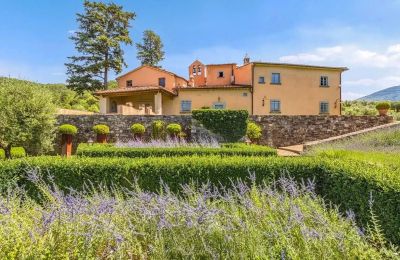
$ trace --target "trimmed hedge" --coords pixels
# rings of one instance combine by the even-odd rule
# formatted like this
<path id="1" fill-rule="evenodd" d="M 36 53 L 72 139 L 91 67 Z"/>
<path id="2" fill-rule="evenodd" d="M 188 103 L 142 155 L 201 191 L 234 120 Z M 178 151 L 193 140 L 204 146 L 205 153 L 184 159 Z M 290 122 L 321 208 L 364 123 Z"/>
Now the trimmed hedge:
<path id="1" fill-rule="evenodd" d="M 24 148 L 22 147 L 12 147 L 11 150 L 11 156 L 13 159 L 26 157 L 26 152 Z M 2 149 L 0 149 L 0 160 L 3 159 L 5 159 L 5 151 Z"/>
<path id="2" fill-rule="evenodd" d="M 226 144 L 219 148 L 188 147 L 155 148 L 124 148 L 116 147 L 111 144 L 96 144 L 92 145 L 84 144 L 79 144 L 77 151 L 77 156 L 98 157 L 124 157 L 135 158 L 158 157 L 185 156 L 191 156 L 195 155 L 200 156 L 218 155 L 223 156 L 276 156 L 277 154 L 275 149 L 265 146 L 238 144 Z"/>
<path id="3" fill-rule="evenodd" d="M 108 134 L 110 133 L 110 129 L 107 125 L 101 124 L 97 125 L 96 125 L 91 129 L 97 134 Z"/>
<path id="4" fill-rule="evenodd" d="M 317 193 L 340 207 L 342 211 L 351 209 L 355 212 L 359 223 L 365 226 L 370 221 L 369 200 L 371 192 L 374 200 L 374 212 L 378 217 L 386 237 L 392 242 L 400 244 L 400 173 L 382 164 L 367 164 L 363 161 L 356 160 L 306 157 L 302 158 L 256 157 L 230 157 L 211 156 L 207 157 L 186 157 L 133 159 L 121 158 L 81 158 L 77 157 L 70 159 L 55 157 L 42 157 L 4 161 L 0 161 L 0 187 L 3 191 L 14 184 L 25 185 L 29 189 L 33 187 L 25 178 L 27 169 L 34 167 L 41 168 L 43 174 L 52 174 L 55 183 L 61 188 L 71 187 L 80 190 L 84 184 L 89 182 L 95 186 L 100 184 L 109 185 L 114 184 L 129 188 L 136 178 L 142 188 L 153 191 L 159 191 L 161 178 L 172 190 L 178 190 L 181 185 L 192 181 L 204 183 L 208 180 L 215 184 L 230 185 L 232 180 L 237 179 L 248 180 L 249 172 L 253 172 L 259 182 L 264 181 L 270 181 L 284 175 L 290 175 L 299 181 L 307 179 L 314 179 Z"/>
<path id="5" fill-rule="evenodd" d="M 249 115 L 247 110 L 229 110 L 205 109 L 203 110 L 196 110 L 192 111 L 193 118 L 197 120 L 203 124 L 206 128 L 215 133 L 220 135 L 228 142 L 235 142 L 243 138 L 246 134 L 248 117 Z"/>
<path id="6" fill-rule="evenodd" d="M 69 124 L 64 124 L 60 126 L 59 129 L 58 129 L 61 134 L 74 135 L 76 135 L 78 131 L 77 127 L 73 125 Z"/>

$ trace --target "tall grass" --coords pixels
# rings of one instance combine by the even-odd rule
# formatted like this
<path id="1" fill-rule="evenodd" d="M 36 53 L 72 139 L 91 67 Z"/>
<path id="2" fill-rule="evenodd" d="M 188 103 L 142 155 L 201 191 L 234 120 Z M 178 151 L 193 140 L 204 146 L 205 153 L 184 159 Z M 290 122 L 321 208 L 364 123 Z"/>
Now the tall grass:
<path id="1" fill-rule="evenodd" d="M 144 191 L 137 187 L 130 191 L 118 189 L 108 192 L 103 190 L 90 195 L 84 192 L 65 195 L 55 187 L 46 186 L 40 177 L 34 172 L 29 177 L 38 187 L 45 201 L 40 204 L 25 197 L 23 191 L 15 192 L 0 198 L 0 258 L 7 259 L 71 258 L 76 259 L 107 258 L 128 259 L 267 259 L 351 259 L 360 258 L 379 259 L 383 257 L 397 257 L 396 252 L 388 249 L 382 244 L 379 248 L 369 245 L 369 237 L 354 224 L 354 215 L 350 210 L 345 218 L 340 216 L 336 210 L 328 209 L 324 204 L 323 200 L 315 196 L 312 183 L 298 185 L 289 179 L 282 178 L 271 185 L 249 186 L 241 182 L 236 182 L 231 190 L 206 184 L 197 190 L 189 185 L 183 186 L 181 195 L 173 194 L 166 186 L 157 194 Z"/>

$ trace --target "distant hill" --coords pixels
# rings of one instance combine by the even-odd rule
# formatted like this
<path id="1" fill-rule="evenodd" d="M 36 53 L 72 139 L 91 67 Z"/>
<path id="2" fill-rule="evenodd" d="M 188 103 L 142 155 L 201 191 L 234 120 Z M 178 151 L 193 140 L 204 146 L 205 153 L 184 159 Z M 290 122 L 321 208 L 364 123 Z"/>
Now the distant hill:
<path id="1" fill-rule="evenodd" d="M 376 92 L 366 96 L 358 99 L 358 100 L 373 101 L 400 101 L 400 86 L 395 86 L 393 87 L 387 88 Z"/>

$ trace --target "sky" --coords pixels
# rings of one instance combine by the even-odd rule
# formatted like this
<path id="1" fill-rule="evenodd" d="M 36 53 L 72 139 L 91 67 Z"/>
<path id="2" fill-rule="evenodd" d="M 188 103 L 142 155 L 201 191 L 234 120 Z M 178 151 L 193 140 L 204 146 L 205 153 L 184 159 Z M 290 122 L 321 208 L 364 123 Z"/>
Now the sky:
<path id="1" fill-rule="evenodd" d="M 243 57 L 247 52 L 253 61 L 300 63 L 314 65 L 345 66 L 351 69 L 343 74 L 342 91 L 344 99 L 354 99 L 391 86 L 400 85 L 400 0 L 337 0 L 333 1 L 317 0 L 204 0 L 192 1 L 170 0 L 114 0 L 126 10 L 136 12 L 136 19 L 132 21 L 131 36 L 134 42 L 140 42 L 144 30 L 150 29 L 159 34 L 164 44 L 165 60 L 161 63 L 162 67 L 187 78 L 189 64 L 197 58 L 204 63 L 226 63 L 235 62 L 241 65 Z M 7 76 L 44 83 L 65 83 L 66 77 L 64 63 L 68 61 L 67 57 L 75 54 L 74 46 L 69 36 L 77 30 L 76 13 L 83 12 L 83 0 L 20 0 L 14 1 L 0 0 L 0 76 Z M 123 46 L 128 67 L 123 71 L 130 70 L 140 65 L 136 57 L 136 47 L 132 46 Z"/>

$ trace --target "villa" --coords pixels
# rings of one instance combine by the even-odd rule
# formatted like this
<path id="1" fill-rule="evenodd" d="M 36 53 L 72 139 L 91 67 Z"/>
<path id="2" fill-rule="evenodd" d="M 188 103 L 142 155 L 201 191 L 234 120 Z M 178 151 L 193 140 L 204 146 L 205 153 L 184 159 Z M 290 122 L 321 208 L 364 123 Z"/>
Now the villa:
<path id="1" fill-rule="evenodd" d="M 192 110 L 204 108 L 223 109 L 245 109 L 252 115 L 268 115 L 272 114 L 289 115 L 317 115 L 321 114 L 340 115 L 341 111 L 341 84 L 342 72 L 349 70 L 344 67 L 334 67 L 262 62 L 253 62 L 246 56 L 242 65 L 238 66 L 234 63 L 224 64 L 203 64 L 198 59 L 189 66 L 189 80 L 160 68 L 148 66 L 141 66 L 117 78 L 118 88 L 109 90 L 97 91 L 96 93 L 100 98 L 100 112 L 104 114 L 145 115 L 173 115 L 190 114 Z"/>

